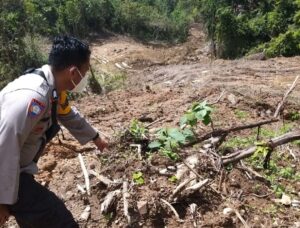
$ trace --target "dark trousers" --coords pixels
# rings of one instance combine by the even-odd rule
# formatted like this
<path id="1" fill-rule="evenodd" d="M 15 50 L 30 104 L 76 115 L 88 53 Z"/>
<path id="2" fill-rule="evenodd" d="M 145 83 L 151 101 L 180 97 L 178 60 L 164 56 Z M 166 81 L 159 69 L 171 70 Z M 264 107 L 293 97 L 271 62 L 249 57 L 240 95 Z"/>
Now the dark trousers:
<path id="1" fill-rule="evenodd" d="M 18 200 L 16 204 L 8 206 L 10 213 L 15 217 L 18 224 L 21 228 L 78 228 L 78 226 L 69 210 L 65 206 L 63 202 L 52 192 L 42 185 L 35 181 L 33 175 L 22 173 L 20 176 L 20 180 L 18 196 Z"/>

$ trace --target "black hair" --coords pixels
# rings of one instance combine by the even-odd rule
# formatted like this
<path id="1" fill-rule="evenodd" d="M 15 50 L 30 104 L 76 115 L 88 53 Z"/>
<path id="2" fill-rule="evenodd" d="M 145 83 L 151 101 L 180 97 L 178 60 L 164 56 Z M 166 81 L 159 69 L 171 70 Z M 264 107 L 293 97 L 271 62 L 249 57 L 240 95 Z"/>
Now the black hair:
<path id="1" fill-rule="evenodd" d="M 84 63 L 88 62 L 91 52 L 88 45 L 73 37 L 67 36 L 58 36 L 54 38 L 52 49 L 50 51 L 48 63 L 56 70 L 62 70 L 70 66 L 74 65 L 80 68 Z"/>

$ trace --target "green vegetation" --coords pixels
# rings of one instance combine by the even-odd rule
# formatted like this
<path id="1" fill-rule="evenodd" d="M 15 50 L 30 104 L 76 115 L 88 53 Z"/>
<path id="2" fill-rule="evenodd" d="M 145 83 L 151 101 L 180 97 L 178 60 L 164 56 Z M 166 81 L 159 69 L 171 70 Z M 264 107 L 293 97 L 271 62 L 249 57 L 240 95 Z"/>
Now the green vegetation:
<path id="1" fill-rule="evenodd" d="M 143 123 L 139 122 L 137 119 L 133 119 L 130 124 L 129 131 L 132 136 L 133 136 L 136 141 L 139 141 L 146 138 L 146 133 L 147 135 L 148 131 L 144 126 Z"/>
<path id="2" fill-rule="evenodd" d="M 44 36 L 50 38 L 58 34 L 69 34 L 85 39 L 97 34 L 108 31 L 130 35 L 145 41 L 158 40 L 174 43 L 186 40 L 190 24 L 194 22 L 202 22 L 205 26 L 208 37 L 211 41 L 214 53 L 217 57 L 226 58 L 236 58 L 246 54 L 264 51 L 268 57 L 281 56 L 291 56 L 300 54 L 300 0 L 264 0 L 260 1 L 222 0 L 218 1 L 212 0 L 89 0 L 82 1 L 76 0 L 50 0 L 46 1 L 32 0 L 19 1 L 15 0 L 2 0 L 0 4 L 0 43 L 1 47 L 0 66 L 1 83 L 0 88 L 16 77 L 28 67 L 35 67 L 45 62 L 45 58 L 40 54 L 36 45 L 38 41 L 37 36 Z"/>
<path id="3" fill-rule="evenodd" d="M 239 148 L 245 148 L 251 145 L 253 145 L 256 140 L 256 136 L 254 135 L 250 135 L 252 136 L 242 137 L 238 136 L 232 137 L 225 142 L 224 143 L 224 147 Z"/>
<path id="4" fill-rule="evenodd" d="M 274 192 L 277 197 L 281 197 L 282 193 L 289 191 L 288 187 L 283 184 L 282 180 L 286 180 L 299 181 L 299 173 L 297 173 L 295 169 L 289 166 L 285 166 L 281 165 L 282 161 L 285 161 L 286 165 L 290 163 L 288 156 L 283 155 L 279 155 L 275 150 L 272 154 L 268 169 L 263 169 L 263 162 L 269 150 L 265 143 L 257 143 L 257 148 L 255 152 L 251 157 L 247 159 L 247 162 L 251 164 L 255 169 L 262 171 L 262 175 L 269 181 Z"/>
<path id="5" fill-rule="evenodd" d="M 180 126 L 182 127 L 186 125 L 188 125 L 193 128 L 194 127 L 196 126 L 198 121 L 200 121 L 204 124 L 207 125 L 211 123 L 212 122 L 211 119 L 210 115 L 212 111 L 212 108 L 208 105 L 207 104 L 205 100 L 204 102 L 200 103 L 194 103 L 190 109 L 188 110 L 187 111 L 180 120 Z"/>
<path id="6" fill-rule="evenodd" d="M 210 115 L 212 110 L 212 108 L 207 105 L 205 101 L 203 102 L 198 102 L 193 104 L 191 108 L 186 111 L 186 112 L 180 120 L 180 128 L 162 128 L 157 132 L 155 140 L 151 142 L 148 146 L 149 148 L 154 150 L 158 150 L 164 155 L 175 161 L 179 159 L 178 151 L 185 143 L 195 141 L 195 136 L 194 129 L 196 125 L 200 122 L 206 125 L 212 122 Z"/>
<path id="7" fill-rule="evenodd" d="M 280 56 L 291 56 L 300 54 L 300 0 L 272 0 L 250 1 L 233 1 L 223 0 L 219 1 L 209 0 L 201 0 L 201 15 L 205 25 L 209 38 L 213 43 L 215 47 L 215 53 L 218 57 L 227 58 L 235 58 L 248 53 L 253 53 L 263 51 L 269 57 Z"/>
<path id="8" fill-rule="evenodd" d="M 176 183 L 178 180 L 178 178 L 174 175 L 170 177 L 169 176 L 168 180 L 173 183 Z"/>
<path id="9" fill-rule="evenodd" d="M 246 119 L 249 115 L 247 112 L 242 110 L 237 109 L 234 111 L 234 115 L 235 114 L 237 118 L 242 119 Z"/>
<path id="10" fill-rule="evenodd" d="M 134 182 L 135 183 L 139 185 L 143 185 L 145 183 L 143 175 L 143 173 L 139 171 L 134 173 L 133 172 L 132 178 Z"/>

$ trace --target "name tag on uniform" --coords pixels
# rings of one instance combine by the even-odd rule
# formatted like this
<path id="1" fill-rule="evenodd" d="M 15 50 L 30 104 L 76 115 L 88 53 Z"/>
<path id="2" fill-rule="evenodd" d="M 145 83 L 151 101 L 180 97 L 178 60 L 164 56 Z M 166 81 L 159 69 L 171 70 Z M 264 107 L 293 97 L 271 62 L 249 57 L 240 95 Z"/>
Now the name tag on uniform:
<path id="1" fill-rule="evenodd" d="M 32 99 L 32 100 L 29 106 L 28 111 L 28 116 L 33 118 L 37 117 L 42 113 L 45 108 L 45 104 L 35 99 Z"/>

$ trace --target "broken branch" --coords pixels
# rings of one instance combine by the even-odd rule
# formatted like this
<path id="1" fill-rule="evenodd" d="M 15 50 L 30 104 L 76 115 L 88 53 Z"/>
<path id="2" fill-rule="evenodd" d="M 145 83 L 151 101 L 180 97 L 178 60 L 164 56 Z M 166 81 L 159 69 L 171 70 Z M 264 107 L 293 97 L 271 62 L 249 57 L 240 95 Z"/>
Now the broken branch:
<path id="1" fill-rule="evenodd" d="M 85 181 L 86 189 L 88 195 L 90 195 L 90 182 L 88 172 L 86 166 L 85 166 L 83 158 L 81 154 L 79 154 L 78 157 L 80 162 L 81 168 L 82 169 Z"/>
<path id="2" fill-rule="evenodd" d="M 98 180 L 104 184 L 109 187 L 110 186 L 115 182 L 112 181 L 108 178 L 104 176 L 99 174 L 93 170 L 90 170 L 89 173 L 95 176 Z"/>
<path id="3" fill-rule="evenodd" d="M 187 184 L 189 184 L 193 179 L 194 181 L 195 177 L 188 179 L 183 182 L 177 186 L 175 190 L 173 192 L 170 198 L 170 199 L 174 199 L 184 188 Z"/>
<path id="4" fill-rule="evenodd" d="M 114 190 L 116 191 L 109 192 L 106 196 L 102 204 L 101 205 L 100 210 L 101 214 L 107 214 L 109 210 L 114 203 L 116 199 L 121 192 L 120 190 Z"/>
<path id="5" fill-rule="evenodd" d="M 123 197 L 124 213 L 125 217 L 127 218 L 128 224 L 131 224 L 131 218 L 129 214 L 128 207 L 128 199 L 130 195 L 129 196 L 128 189 L 128 181 L 124 181 L 123 184 Z"/>
<path id="6" fill-rule="evenodd" d="M 250 156 L 255 153 L 257 147 L 255 146 L 253 146 L 247 149 L 238 151 L 230 155 L 222 157 L 223 163 L 225 165 L 226 165 L 230 163 L 235 162 Z M 300 131 L 293 131 L 277 137 L 271 139 L 269 145 L 273 148 L 277 147 L 284 144 L 300 139 Z"/>
<path id="7" fill-rule="evenodd" d="M 185 222 L 181 219 L 180 219 L 179 215 L 175 209 L 170 203 L 163 199 L 161 199 L 162 202 L 170 208 L 179 222 Z"/>
<path id="8" fill-rule="evenodd" d="M 211 138 L 209 137 L 214 137 L 226 135 L 230 133 L 231 132 L 243 130 L 251 128 L 258 127 L 263 125 L 272 123 L 277 122 L 280 120 L 278 119 L 270 119 L 272 120 L 259 121 L 261 122 L 246 124 L 248 125 L 237 126 L 232 128 L 222 129 L 216 129 L 196 139 L 195 141 L 185 144 L 185 146 L 192 146 L 205 140 Z"/>
<path id="9" fill-rule="evenodd" d="M 281 110 L 281 109 L 285 102 L 288 96 L 293 90 L 294 89 L 299 78 L 299 74 L 295 79 L 292 85 L 291 86 L 286 92 L 282 100 L 278 105 L 276 110 L 274 114 L 274 118 L 277 118 Z"/>

